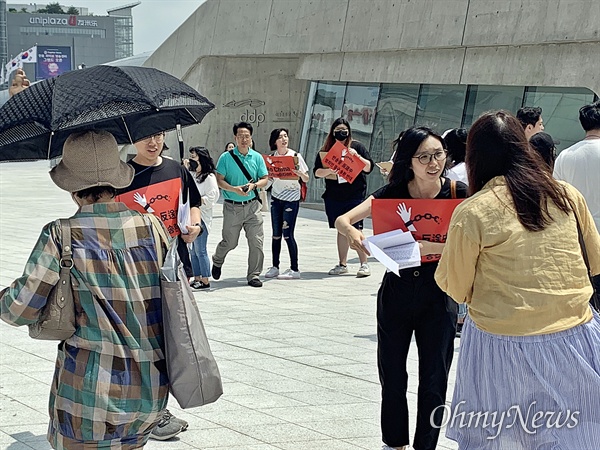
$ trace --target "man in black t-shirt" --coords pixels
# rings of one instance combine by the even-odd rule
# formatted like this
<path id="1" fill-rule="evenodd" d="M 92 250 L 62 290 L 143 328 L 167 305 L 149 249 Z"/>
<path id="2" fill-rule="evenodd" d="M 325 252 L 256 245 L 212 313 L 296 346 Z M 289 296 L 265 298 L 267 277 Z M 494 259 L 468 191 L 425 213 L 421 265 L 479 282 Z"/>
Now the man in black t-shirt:
<path id="1" fill-rule="evenodd" d="M 137 154 L 129 163 L 135 169 L 135 175 L 131 185 L 119 191 L 116 200 L 124 203 L 131 209 L 144 213 L 152 213 L 160 218 L 172 237 L 178 239 L 178 252 L 188 277 L 193 276 L 187 244 L 193 242 L 201 232 L 201 215 L 200 211 L 201 199 L 197 186 L 189 171 L 173 160 L 160 156 L 164 143 L 164 133 L 160 133 L 135 143 Z M 168 440 L 188 428 L 188 423 L 171 415 L 166 409 L 163 417 L 149 437 L 159 440 Z M 177 217 L 180 192 L 184 204 L 189 198 L 191 225 L 187 226 L 186 234 L 182 233 L 177 224 Z"/>

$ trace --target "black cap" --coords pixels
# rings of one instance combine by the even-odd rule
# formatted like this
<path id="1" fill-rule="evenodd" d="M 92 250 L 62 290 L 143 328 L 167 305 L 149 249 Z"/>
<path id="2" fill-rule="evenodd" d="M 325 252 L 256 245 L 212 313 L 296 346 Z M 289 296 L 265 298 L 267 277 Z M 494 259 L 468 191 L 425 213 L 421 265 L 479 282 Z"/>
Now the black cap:
<path id="1" fill-rule="evenodd" d="M 555 147 L 560 144 L 560 141 L 554 140 L 550 134 L 543 132 L 538 132 L 530 138 L 530 142 L 534 147 L 539 148 L 551 150 Z"/>
<path id="2" fill-rule="evenodd" d="M 539 132 L 532 136 L 529 141 L 531 146 L 542 158 L 550 167 L 553 167 L 554 161 L 556 157 L 556 153 L 555 148 L 560 142 L 555 140 L 547 133 L 543 132 Z"/>

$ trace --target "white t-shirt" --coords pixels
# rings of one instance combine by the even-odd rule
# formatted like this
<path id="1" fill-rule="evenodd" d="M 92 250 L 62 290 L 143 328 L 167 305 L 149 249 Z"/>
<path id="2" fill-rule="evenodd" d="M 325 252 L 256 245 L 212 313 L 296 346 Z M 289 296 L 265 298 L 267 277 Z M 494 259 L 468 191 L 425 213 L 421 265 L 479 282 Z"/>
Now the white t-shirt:
<path id="1" fill-rule="evenodd" d="M 449 179 L 462 182 L 468 185 L 468 179 L 466 169 L 466 165 L 463 161 L 453 167 L 447 171 L 446 175 Z"/>
<path id="2" fill-rule="evenodd" d="M 202 199 L 201 210 L 201 218 L 205 225 L 208 233 L 210 233 L 213 215 L 213 208 L 219 198 L 220 193 L 215 174 L 209 174 L 203 182 L 199 182 L 194 173 L 193 176 L 196 181 L 198 189 Z"/>
<path id="3" fill-rule="evenodd" d="M 300 185 L 298 180 L 284 180 L 276 178 L 271 178 L 270 182 L 272 186 L 271 197 L 284 201 L 296 201 L 300 200 Z M 287 153 L 279 156 L 297 156 L 299 169 L 302 172 L 308 173 L 308 167 L 303 158 L 300 154 L 291 149 L 288 149 Z"/>
<path id="4" fill-rule="evenodd" d="M 597 228 L 600 233 L 600 139 L 587 139 L 579 142 L 561 152 L 556 159 L 554 170 L 554 178 L 565 181 L 572 185 L 581 192 L 594 219 Z"/>

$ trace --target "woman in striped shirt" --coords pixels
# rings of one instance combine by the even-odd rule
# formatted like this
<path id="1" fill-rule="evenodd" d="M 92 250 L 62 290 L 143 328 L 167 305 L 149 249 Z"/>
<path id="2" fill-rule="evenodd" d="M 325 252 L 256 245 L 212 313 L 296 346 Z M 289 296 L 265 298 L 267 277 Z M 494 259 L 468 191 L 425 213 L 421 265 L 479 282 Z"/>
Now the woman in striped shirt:
<path id="1" fill-rule="evenodd" d="M 273 266 L 265 273 L 265 278 L 292 279 L 297 279 L 301 277 L 298 264 L 298 247 L 294 235 L 296 221 L 298 214 L 301 195 L 301 186 L 297 180 L 285 180 L 271 177 L 270 182 L 272 187 L 271 198 L 272 246 Z M 269 140 L 270 149 L 274 151 L 273 156 L 293 156 L 298 158 L 297 169 L 293 172 L 305 183 L 309 181 L 308 168 L 302 156 L 293 150 L 288 148 L 289 138 L 287 129 L 282 128 L 272 130 Z M 279 270 L 282 236 L 288 247 L 290 258 L 290 267 L 281 274 Z"/>

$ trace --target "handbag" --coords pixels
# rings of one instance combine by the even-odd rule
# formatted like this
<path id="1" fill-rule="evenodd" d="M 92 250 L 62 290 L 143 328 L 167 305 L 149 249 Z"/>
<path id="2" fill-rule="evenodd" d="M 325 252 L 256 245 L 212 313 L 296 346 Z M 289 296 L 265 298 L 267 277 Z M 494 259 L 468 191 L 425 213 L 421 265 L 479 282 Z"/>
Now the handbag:
<path id="1" fill-rule="evenodd" d="M 305 202 L 306 201 L 307 193 L 307 183 L 305 182 L 301 179 L 299 179 L 300 189 L 300 200 L 301 202 Z"/>
<path id="2" fill-rule="evenodd" d="M 70 224 L 68 219 L 59 219 L 61 234 L 61 257 L 59 263 L 60 267 L 59 280 L 49 293 L 46 304 L 42 309 L 38 322 L 29 325 L 29 337 L 40 340 L 56 340 L 63 341 L 71 337 L 76 330 L 75 311 L 71 278 L 71 269 L 73 266 L 71 242 L 71 231 Z"/>
<path id="3" fill-rule="evenodd" d="M 162 259 L 162 243 L 164 242 L 168 249 L 160 270 L 163 324 L 163 332 L 165 347 L 165 357 L 171 393 L 175 398 L 182 409 L 196 407 L 215 402 L 223 393 L 220 374 L 209 344 L 200 314 L 192 291 L 189 285 L 178 255 L 176 240 L 170 244 L 163 225 L 154 215 L 148 214 L 156 244 L 159 263 Z"/>

